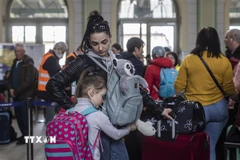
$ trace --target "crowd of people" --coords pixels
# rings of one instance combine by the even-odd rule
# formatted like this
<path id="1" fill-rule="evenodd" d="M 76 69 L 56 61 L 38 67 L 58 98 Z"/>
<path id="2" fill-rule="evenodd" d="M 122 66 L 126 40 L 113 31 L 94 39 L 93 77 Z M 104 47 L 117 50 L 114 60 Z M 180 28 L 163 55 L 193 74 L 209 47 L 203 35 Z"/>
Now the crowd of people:
<path id="1" fill-rule="evenodd" d="M 205 27 L 201 29 L 197 35 L 195 48 L 183 59 L 181 63 L 177 53 L 164 46 L 159 45 L 153 48 L 151 53 L 146 55 L 147 63 L 144 65 L 143 49 L 145 44 L 143 40 L 137 37 L 133 37 L 128 40 L 126 45 L 127 51 L 123 50 L 120 44 L 116 43 L 111 46 L 111 33 L 109 25 L 97 11 L 93 11 L 88 18 L 86 29 L 81 44 L 75 51 L 68 54 L 66 64 L 62 68 L 59 64 L 59 61 L 67 50 L 69 46 L 64 42 L 59 42 L 54 45 L 53 49 L 49 50 L 43 57 L 42 61 L 38 69 L 37 88 L 35 87 L 36 79 L 36 72 L 33 59 L 25 54 L 26 50 L 24 43 L 16 43 L 14 52 L 16 57 L 13 62 L 8 78 L 8 87 L 10 95 L 14 101 L 24 101 L 28 97 L 35 96 L 46 101 L 55 102 L 62 108 L 67 109 L 74 107 L 76 111 L 80 112 L 87 107 L 95 107 L 98 111 L 86 117 L 89 123 L 89 138 L 90 146 L 92 146 L 99 130 L 101 132 L 101 139 L 104 152 L 100 152 L 99 145 L 97 145 L 97 150 L 94 154 L 94 160 L 129 160 L 141 160 L 142 144 L 142 136 L 136 128 L 134 123 L 122 128 L 116 128 L 112 125 L 107 116 L 101 112 L 100 106 L 104 101 L 105 96 L 108 91 L 107 86 L 110 76 L 109 74 L 90 59 L 88 55 L 92 56 L 108 70 L 112 68 L 114 58 L 129 60 L 133 65 L 135 69 L 135 74 L 144 78 L 148 84 L 148 91 L 142 88 L 139 89 L 143 98 L 144 107 L 143 112 L 148 112 L 157 117 L 161 116 L 171 119 L 173 118 L 169 115 L 172 109 L 164 108 L 155 101 L 165 99 L 159 95 L 161 77 L 160 75 L 161 69 L 170 68 L 174 68 L 178 73 L 174 86 L 176 94 L 184 94 L 186 99 L 200 102 L 204 107 L 206 118 L 206 127 L 204 131 L 210 136 L 210 160 L 216 160 L 216 146 L 222 132 L 226 126 L 235 123 L 234 115 L 237 115 L 236 122 L 236 126 L 240 129 L 240 121 L 239 98 L 238 94 L 240 91 L 239 83 L 240 67 L 239 63 L 240 59 L 240 30 L 234 29 L 227 31 L 224 40 L 228 54 L 224 55 L 220 48 L 220 41 L 217 31 L 212 27 Z M 20 107 L 15 107 L 15 114 L 22 136 L 18 139 L 17 144 L 25 144 L 24 136 L 27 136 L 27 109 L 25 105 Z M 45 107 L 45 114 L 46 123 L 50 122 L 59 110 L 53 107 Z M 222 90 L 215 84 L 199 57 L 204 59 L 215 77 L 222 88 Z M 77 83 L 76 92 L 71 86 L 74 82 Z M 226 102 L 226 95 L 228 98 Z"/>

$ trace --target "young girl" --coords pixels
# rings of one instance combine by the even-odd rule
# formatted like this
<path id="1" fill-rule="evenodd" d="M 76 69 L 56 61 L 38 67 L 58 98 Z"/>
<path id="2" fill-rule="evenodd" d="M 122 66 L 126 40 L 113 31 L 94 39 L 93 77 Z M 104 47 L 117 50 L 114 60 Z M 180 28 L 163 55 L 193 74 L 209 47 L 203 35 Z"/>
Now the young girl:
<path id="1" fill-rule="evenodd" d="M 81 75 L 77 87 L 75 95 L 76 100 L 77 104 L 75 105 L 74 110 L 80 112 L 80 113 L 90 107 L 95 107 L 97 110 L 99 107 L 103 102 L 106 92 L 107 92 L 106 85 L 104 78 L 88 70 L 85 70 Z M 99 147 L 99 142 L 101 143 L 97 137 L 100 130 L 101 131 L 102 131 L 110 137 L 115 140 L 117 140 L 128 134 L 131 130 L 132 131 L 136 130 L 136 125 L 134 124 L 129 125 L 126 127 L 120 129 L 116 129 L 111 123 L 109 119 L 104 113 L 100 111 L 96 111 L 86 116 L 89 126 L 88 138 L 90 143 L 90 147 L 92 148 L 94 143 L 96 139 L 97 139 L 97 143 L 95 150 L 94 148 L 93 159 L 95 160 L 99 160 L 100 158 L 100 152 L 102 148 Z M 116 160 L 119 157 L 115 157 Z M 121 150 L 118 151 L 121 152 Z"/>

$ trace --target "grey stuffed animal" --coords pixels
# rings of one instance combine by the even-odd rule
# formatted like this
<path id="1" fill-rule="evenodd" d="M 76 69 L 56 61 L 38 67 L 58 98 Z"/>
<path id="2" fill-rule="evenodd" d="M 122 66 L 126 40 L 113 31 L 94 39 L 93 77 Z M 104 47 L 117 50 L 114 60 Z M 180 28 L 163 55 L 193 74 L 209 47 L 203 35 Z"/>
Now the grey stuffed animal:
<path id="1" fill-rule="evenodd" d="M 139 84 L 144 88 L 148 88 L 148 84 L 145 79 L 144 80 L 141 76 L 135 75 L 134 76 L 135 72 L 135 69 L 133 65 L 130 61 L 123 59 L 120 59 L 116 60 L 116 67 L 115 65 L 117 73 L 120 77 L 120 90 L 124 93 L 126 93 L 128 89 L 126 83 L 127 85 L 127 79 L 130 78 L 135 77 L 139 80 Z"/>

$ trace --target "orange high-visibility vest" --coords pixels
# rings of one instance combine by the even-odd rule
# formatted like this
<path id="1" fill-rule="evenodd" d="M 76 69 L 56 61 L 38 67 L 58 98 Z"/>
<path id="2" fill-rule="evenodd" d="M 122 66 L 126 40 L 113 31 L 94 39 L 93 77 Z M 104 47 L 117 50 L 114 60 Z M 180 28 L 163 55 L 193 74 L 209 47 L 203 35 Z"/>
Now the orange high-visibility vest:
<path id="1" fill-rule="evenodd" d="M 68 58 L 72 56 L 72 57 L 77 58 L 76 53 L 74 52 L 70 52 L 72 53 L 68 53 L 70 54 L 66 57 Z"/>
<path id="2" fill-rule="evenodd" d="M 46 91 L 46 85 L 50 78 L 50 76 L 48 72 L 48 71 L 43 69 L 43 66 L 48 58 L 52 56 L 55 56 L 51 53 L 50 52 L 46 53 L 43 57 L 43 59 L 40 65 L 39 69 L 38 84 L 38 90 L 41 91 Z"/>

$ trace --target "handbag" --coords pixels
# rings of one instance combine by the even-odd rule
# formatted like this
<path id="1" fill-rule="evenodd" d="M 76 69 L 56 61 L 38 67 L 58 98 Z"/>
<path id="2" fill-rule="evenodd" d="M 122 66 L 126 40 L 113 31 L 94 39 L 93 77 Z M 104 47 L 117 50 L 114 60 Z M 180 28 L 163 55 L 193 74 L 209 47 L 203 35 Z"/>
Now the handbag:
<path id="1" fill-rule="evenodd" d="M 205 128 L 206 123 L 204 110 L 202 104 L 196 101 L 186 100 L 182 101 L 179 103 L 176 102 L 179 100 L 176 100 L 169 103 L 168 102 L 169 105 L 165 108 L 172 108 L 172 110 L 171 114 L 174 119 L 175 126 L 175 130 L 176 134 L 188 134 L 198 132 L 202 132 Z M 163 118 L 162 120 L 161 118 L 161 132 L 165 132 L 167 133 L 165 134 L 170 134 L 166 132 L 170 132 L 172 131 L 172 127 L 171 120 L 167 120 Z M 178 99 L 180 98 L 178 97 L 175 98 Z"/>
<path id="2" fill-rule="evenodd" d="M 206 62 L 199 54 L 198 56 L 204 65 L 211 77 L 217 86 L 224 96 L 226 95 L 223 89 L 222 88 L 213 74 Z"/>
<path id="3" fill-rule="evenodd" d="M 173 111 L 169 114 L 173 117 L 173 121 L 165 118 L 161 118 L 160 120 L 155 119 L 151 114 L 145 117 L 145 121 L 150 121 L 152 122 L 154 127 L 157 131 L 155 136 L 159 139 L 166 140 L 175 140 L 178 134 L 189 134 L 203 131 L 205 128 L 206 123 L 205 118 L 204 110 L 202 105 L 198 102 L 194 101 L 186 100 L 181 96 L 177 96 L 175 97 L 170 97 L 165 99 L 161 102 L 161 106 L 165 108 L 171 108 L 172 110 Z"/>

